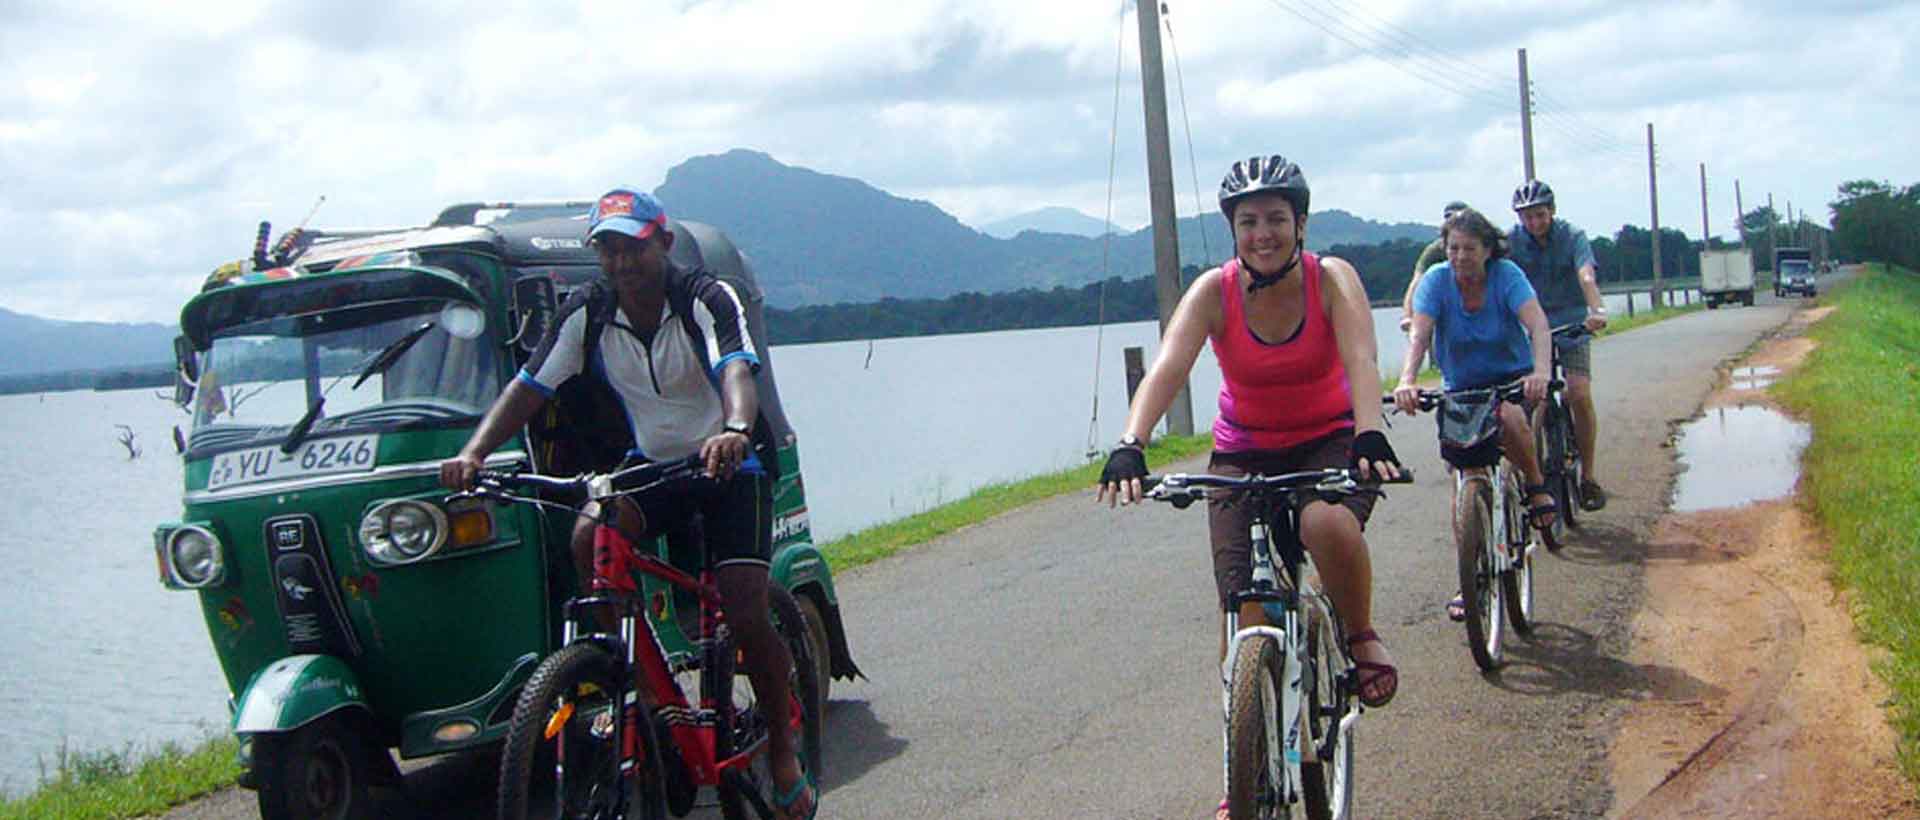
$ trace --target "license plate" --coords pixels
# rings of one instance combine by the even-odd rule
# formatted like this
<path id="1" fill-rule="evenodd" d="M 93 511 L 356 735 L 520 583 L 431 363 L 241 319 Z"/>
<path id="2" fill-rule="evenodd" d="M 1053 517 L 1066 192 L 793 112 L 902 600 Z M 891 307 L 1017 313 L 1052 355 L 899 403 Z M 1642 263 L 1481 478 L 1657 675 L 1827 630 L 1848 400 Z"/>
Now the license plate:
<path id="1" fill-rule="evenodd" d="M 207 490 L 213 490 L 249 483 L 341 473 L 370 471 L 374 466 L 379 437 L 377 433 L 357 436 L 321 439 L 306 442 L 293 453 L 283 453 L 278 445 L 224 453 L 215 457 L 208 477 Z"/>

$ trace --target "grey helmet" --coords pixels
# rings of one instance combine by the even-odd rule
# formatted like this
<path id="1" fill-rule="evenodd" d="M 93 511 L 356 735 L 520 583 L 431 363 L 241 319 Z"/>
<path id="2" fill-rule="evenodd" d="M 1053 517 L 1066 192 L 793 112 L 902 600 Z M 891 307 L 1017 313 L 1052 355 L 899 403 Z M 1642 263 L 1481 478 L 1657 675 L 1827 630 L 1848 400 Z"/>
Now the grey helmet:
<path id="1" fill-rule="evenodd" d="M 1535 179 L 1528 181 L 1516 189 L 1513 196 L 1512 205 L 1513 210 L 1518 211 L 1538 205 L 1554 206 L 1555 202 L 1553 190 L 1543 181 Z"/>
<path id="2" fill-rule="evenodd" d="M 1275 194 L 1282 196 L 1293 206 L 1297 218 L 1307 215 L 1310 198 L 1310 189 L 1300 168 L 1279 154 L 1263 157 L 1257 156 L 1234 163 L 1220 185 L 1218 196 L 1223 215 L 1231 222 L 1233 208 L 1239 201 L 1256 195 Z"/>

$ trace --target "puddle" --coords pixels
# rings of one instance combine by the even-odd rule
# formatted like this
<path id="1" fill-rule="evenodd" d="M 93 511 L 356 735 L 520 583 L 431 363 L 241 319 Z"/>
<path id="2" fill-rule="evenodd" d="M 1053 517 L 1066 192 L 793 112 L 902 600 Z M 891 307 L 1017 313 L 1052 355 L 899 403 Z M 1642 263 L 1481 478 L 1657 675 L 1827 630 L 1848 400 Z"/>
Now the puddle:
<path id="1" fill-rule="evenodd" d="M 1737 506 L 1752 502 L 1780 498 L 1791 494 L 1798 477 L 1799 455 L 1810 439 L 1811 428 L 1767 407 L 1743 405 L 1713 409 L 1679 427 L 1675 448 L 1684 471 L 1676 479 L 1672 509 L 1682 512 Z"/>
<path id="2" fill-rule="evenodd" d="M 1770 386 L 1780 374 L 1779 369 L 1773 366 L 1737 367 L 1730 374 L 1730 388 L 1737 390 L 1757 390 Z"/>

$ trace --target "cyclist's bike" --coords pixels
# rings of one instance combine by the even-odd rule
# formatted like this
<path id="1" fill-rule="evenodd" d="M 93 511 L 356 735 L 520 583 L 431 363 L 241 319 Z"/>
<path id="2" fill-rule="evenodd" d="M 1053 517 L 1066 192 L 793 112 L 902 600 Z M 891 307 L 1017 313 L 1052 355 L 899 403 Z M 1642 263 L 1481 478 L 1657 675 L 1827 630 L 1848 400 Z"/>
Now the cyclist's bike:
<path id="1" fill-rule="evenodd" d="M 1350 469 L 1328 469 L 1278 475 L 1237 477 L 1206 474 L 1172 474 L 1146 478 L 1147 497 L 1185 508 L 1197 500 L 1226 495 L 1235 503 L 1253 504 L 1251 587 L 1236 595 L 1226 616 L 1231 638 L 1222 668 L 1224 711 L 1224 762 L 1228 808 L 1231 818 L 1283 818 L 1291 815 L 1293 804 L 1302 804 L 1307 817 L 1322 820 L 1350 817 L 1352 803 L 1353 729 L 1362 709 L 1357 698 L 1359 683 L 1342 624 L 1319 583 L 1318 573 L 1299 539 L 1294 498 L 1378 491 L 1372 483 L 1361 483 Z M 1273 626 L 1239 626 L 1238 606 L 1245 602 L 1260 602 Z M 1404 473 L 1399 483 L 1412 482 L 1411 473 Z"/>
<path id="2" fill-rule="evenodd" d="M 1540 529 L 1541 540 L 1550 551 L 1558 552 L 1562 548 L 1567 530 L 1579 526 L 1577 516 L 1582 510 L 1581 486 L 1584 478 L 1577 437 L 1566 401 L 1561 345 L 1576 341 L 1591 334 L 1582 323 L 1553 328 L 1552 367 L 1547 399 L 1539 410 L 1533 424 L 1536 447 L 1546 482 L 1559 510 L 1552 524 Z"/>
<path id="3" fill-rule="evenodd" d="M 700 787 L 714 787 L 725 818 L 772 817 L 773 779 L 766 763 L 770 727 L 747 686 L 735 687 L 737 653 L 709 567 L 696 578 L 636 549 L 616 521 L 601 518 L 595 531 L 593 592 L 565 604 L 562 647 L 539 664 L 518 699 L 502 756 L 498 801 L 501 818 L 521 819 L 537 808 L 535 769 L 551 766 L 554 808 L 540 816 L 589 820 L 679 817 L 690 812 Z M 530 503 L 575 512 L 578 506 L 520 494 L 538 492 L 558 498 L 607 501 L 617 497 L 712 489 L 697 457 L 672 462 L 648 463 L 606 474 L 567 477 L 482 471 L 468 495 L 504 502 Z M 818 777 L 822 719 L 814 664 L 807 653 L 805 619 L 790 593 L 776 583 L 767 587 L 773 624 L 793 656 L 788 712 L 800 755 L 811 777 Z M 661 579 L 698 597 L 698 626 L 692 654 L 668 657 L 654 633 L 634 573 Z M 689 702 L 681 683 L 696 677 L 696 701 Z M 606 632 L 603 624 L 618 622 L 617 635 Z"/>
<path id="4" fill-rule="evenodd" d="M 1526 516 L 1528 499 L 1522 474 L 1501 450 L 1498 412 L 1499 402 L 1524 403 L 1524 393 L 1518 382 L 1498 387 L 1457 391 L 1419 390 L 1419 407 L 1424 410 L 1440 409 L 1439 426 L 1443 454 L 1454 467 L 1454 529 L 1460 590 L 1465 606 L 1465 624 L 1473 659 L 1482 670 L 1493 670 L 1503 665 L 1503 609 L 1505 619 L 1521 637 L 1532 635 L 1534 620 L 1533 545 Z"/>

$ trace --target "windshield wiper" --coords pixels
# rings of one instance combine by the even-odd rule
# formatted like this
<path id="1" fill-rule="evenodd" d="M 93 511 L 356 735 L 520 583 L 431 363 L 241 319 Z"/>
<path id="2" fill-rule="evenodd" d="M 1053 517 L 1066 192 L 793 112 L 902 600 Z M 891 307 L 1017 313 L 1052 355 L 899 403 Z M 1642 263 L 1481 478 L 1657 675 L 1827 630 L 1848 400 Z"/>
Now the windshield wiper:
<path id="1" fill-rule="evenodd" d="M 436 327 L 436 323 L 428 320 L 381 350 L 367 366 L 362 370 L 350 389 L 358 389 L 368 378 L 377 373 L 382 373 L 393 365 L 400 357 L 429 332 Z"/>
<path id="2" fill-rule="evenodd" d="M 378 352 L 361 371 L 350 389 L 357 389 L 372 375 L 383 373 L 388 369 L 417 342 L 438 325 L 432 321 L 426 321 Z M 291 429 L 286 440 L 280 447 L 281 452 L 291 455 L 304 442 L 320 415 L 325 403 L 325 395 L 345 377 L 333 381 L 314 402 L 303 416 Z"/>

